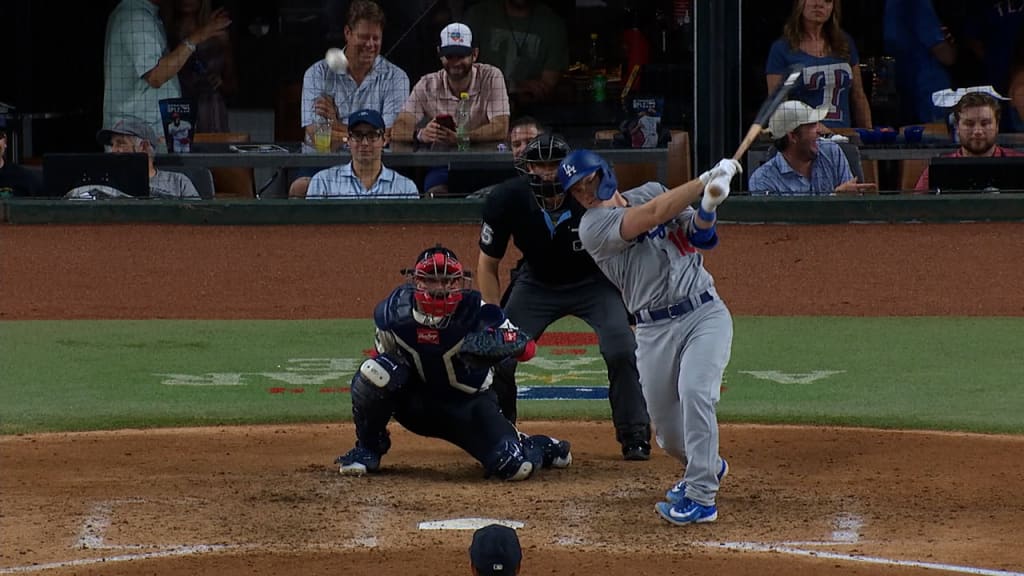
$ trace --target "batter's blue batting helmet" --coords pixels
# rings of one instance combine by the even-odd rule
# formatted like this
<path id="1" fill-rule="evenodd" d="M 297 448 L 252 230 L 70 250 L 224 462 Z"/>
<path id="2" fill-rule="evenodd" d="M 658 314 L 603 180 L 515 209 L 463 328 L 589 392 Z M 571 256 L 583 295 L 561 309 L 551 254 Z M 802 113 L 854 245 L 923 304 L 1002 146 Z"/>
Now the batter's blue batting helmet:
<path id="1" fill-rule="evenodd" d="M 584 149 L 577 149 L 566 156 L 561 162 L 558 174 L 563 190 L 567 191 L 575 184 L 588 175 L 597 172 L 600 180 L 595 196 L 602 201 L 610 199 L 617 189 L 618 185 L 613 170 L 604 159 L 594 152 Z"/>

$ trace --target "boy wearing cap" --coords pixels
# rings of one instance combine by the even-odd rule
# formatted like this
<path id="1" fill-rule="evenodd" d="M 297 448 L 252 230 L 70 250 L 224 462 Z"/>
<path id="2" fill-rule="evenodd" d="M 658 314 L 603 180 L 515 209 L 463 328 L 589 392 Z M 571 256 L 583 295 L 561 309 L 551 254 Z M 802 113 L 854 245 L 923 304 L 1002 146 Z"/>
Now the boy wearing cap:
<path id="1" fill-rule="evenodd" d="M 388 140 L 384 119 L 377 110 L 363 109 L 352 113 L 348 118 L 348 139 L 352 161 L 346 164 L 319 171 L 312 177 L 305 198 L 317 199 L 360 198 L 419 198 L 419 192 L 415 184 L 404 176 L 384 166 L 382 162 L 382 151 Z"/>
<path id="2" fill-rule="evenodd" d="M 475 531 L 469 551 L 471 562 L 472 573 L 476 576 L 514 575 L 519 573 L 522 557 L 521 546 L 516 531 L 506 526 L 498 524 L 491 524 Z"/>
<path id="3" fill-rule="evenodd" d="M 149 124 L 141 119 L 125 118 L 117 121 L 111 128 L 101 129 L 97 135 L 97 142 L 102 146 L 108 147 L 111 153 L 147 153 L 149 169 L 150 196 L 154 198 L 200 200 L 200 196 L 194 185 L 188 177 L 182 173 L 157 170 L 154 165 L 155 146 L 157 141 L 155 134 Z"/>
<path id="4" fill-rule="evenodd" d="M 820 139 L 820 122 L 827 113 L 826 109 L 813 108 L 802 102 L 793 100 L 782 103 L 769 122 L 768 130 L 778 153 L 754 171 L 749 180 L 749 188 L 752 194 L 791 195 L 830 195 L 834 193 L 860 193 L 877 190 L 877 185 L 872 183 L 858 183 L 851 170 L 847 158 L 837 143 Z"/>
<path id="5" fill-rule="evenodd" d="M 507 136 L 510 114 L 508 97 L 502 72 L 497 67 L 477 62 L 478 48 L 474 47 L 472 31 L 466 24 L 452 22 L 442 30 L 438 52 L 443 69 L 423 76 L 415 85 L 393 127 L 393 136 L 397 141 L 430 144 L 437 142 L 456 145 L 456 133 L 452 126 L 438 121 L 438 116 L 449 116 L 454 120 L 462 91 L 469 94 L 470 116 L 468 126 L 470 142 L 500 142 Z"/>

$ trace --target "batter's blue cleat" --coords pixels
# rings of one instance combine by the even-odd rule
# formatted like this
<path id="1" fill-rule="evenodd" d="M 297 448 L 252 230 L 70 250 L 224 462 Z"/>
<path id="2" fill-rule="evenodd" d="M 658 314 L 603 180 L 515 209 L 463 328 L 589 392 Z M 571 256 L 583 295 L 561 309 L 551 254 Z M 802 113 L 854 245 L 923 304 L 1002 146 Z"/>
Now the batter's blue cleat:
<path id="1" fill-rule="evenodd" d="M 665 499 L 671 504 L 676 504 L 685 498 L 686 486 L 685 481 L 681 480 L 666 492 Z M 728 475 L 729 467 L 727 461 L 722 457 L 720 472 L 717 474 L 717 478 L 720 484 L 722 479 Z"/>
<path id="2" fill-rule="evenodd" d="M 351 475 L 360 476 L 370 472 L 377 472 L 380 467 L 381 455 L 360 446 L 356 446 L 346 454 L 339 457 L 334 462 L 340 465 L 339 472 L 343 475 Z"/>
<path id="3" fill-rule="evenodd" d="M 659 515 L 672 524 L 682 525 L 714 522 L 718 517 L 716 505 L 704 506 L 685 497 L 676 504 L 670 504 L 666 502 L 658 502 L 655 507 Z"/>

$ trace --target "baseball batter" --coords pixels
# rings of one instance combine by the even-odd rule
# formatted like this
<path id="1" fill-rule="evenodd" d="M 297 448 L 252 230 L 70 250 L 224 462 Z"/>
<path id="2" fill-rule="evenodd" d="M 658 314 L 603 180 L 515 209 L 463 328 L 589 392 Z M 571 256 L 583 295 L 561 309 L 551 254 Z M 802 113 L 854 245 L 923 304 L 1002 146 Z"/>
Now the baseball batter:
<path id="1" fill-rule="evenodd" d="M 719 454 L 719 440 L 716 411 L 722 376 L 730 357 L 733 330 L 730 312 L 718 295 L 697 249 L 711 249 L 718 243 L 715 209 L 727 196 L 730 179 L 741 169 L 737 161 L 724 160 L 699 178 L 667 191 L 663 185 L 652 182 L 620 194 L 612 168 L 598 155 L 588 150 L 575 150 L 560 163 L 559 174 L 563 187 L 587 210 L 582 219 L 579 232 L 582 243 L 608 278 L 621 290 L 626 307 L 636 320 L 637 361 L 641 384 L 659 445 L 685 465 L 685 475 L 655 507 L 660 515 L 673 524 L 713 522 L 717 519 L 716 494 L 728 467 Z M 699 211 L 689 206 L 700 198 L 705 186 L 719 194 L 704 194 Z"/>
<path id="2" fill-rule="evenodd" d="M 525 480 L 542 467 L 566 468 L 572 461 L 569 442 L 542 435 L 527 436 L 519 433 L 500 411 L 495 393 L 490 390 L 492 367 L 471 362 L 463 353 L 467 336 L 489 330 L 499 335 L 502 341 L 517 341 L 517 328 L 507 321 L 498 305 L 483 305 L 479 292 L 467 288 L 467 275 L 453 252 L 439 245 L 423 251 L 407 274 L 409 281 L 395 289 L 374 311 L 377 356 L 363 362 L 351 382 L 352 411 L 357 437 L 356 446 L 336 460 L 341 474 L 358 475 L 379 470 L 381 457 L 388 452 L 391 442 L 387 426 L 392 417 L 413 433 L 446 440 L 460 447 L 481 463 L 488 475 L 511 481 Z M 525 361 L 533 352 L 528 344 L 517 353 Z"/>

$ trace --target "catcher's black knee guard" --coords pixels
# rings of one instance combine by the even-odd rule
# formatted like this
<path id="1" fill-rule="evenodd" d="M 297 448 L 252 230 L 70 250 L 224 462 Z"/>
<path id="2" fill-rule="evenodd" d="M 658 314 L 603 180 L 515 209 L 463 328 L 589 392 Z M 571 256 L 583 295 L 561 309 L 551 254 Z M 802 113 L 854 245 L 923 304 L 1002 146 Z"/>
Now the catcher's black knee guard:
<path id="1" fill-rule="evenodd" d="M 527 451 L 516 437 L 505 437 L 500 441 L 492 452 L 488 462 L 483 462 L 488 476 L 494 475 L 504 480 L 515 481 L 524 480 L 530 477 L 534 471 L 540 469 L 543 464 L 543 450 L 533 450 Z"/>
<path id="2" fill-rule="evenodd" d="M 366 360 L 352 378 L 351 389 L 353 420 L 356 427 L 357 445 L 380 454 L 385 454 L 391 446 L 387 425 L 394 411 L 395 397 L 408 378 L 408 368 L 385 355 L 375 358 Z"/>

